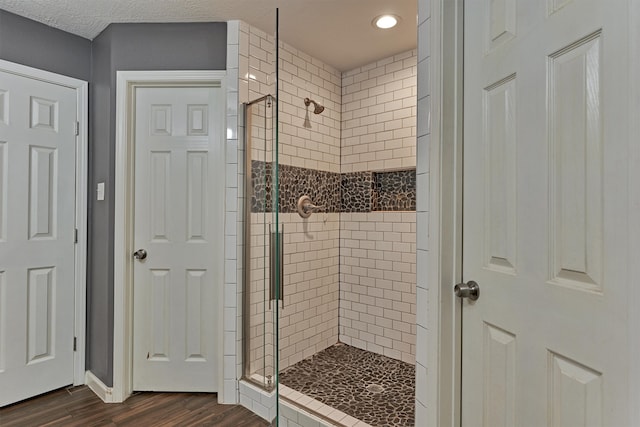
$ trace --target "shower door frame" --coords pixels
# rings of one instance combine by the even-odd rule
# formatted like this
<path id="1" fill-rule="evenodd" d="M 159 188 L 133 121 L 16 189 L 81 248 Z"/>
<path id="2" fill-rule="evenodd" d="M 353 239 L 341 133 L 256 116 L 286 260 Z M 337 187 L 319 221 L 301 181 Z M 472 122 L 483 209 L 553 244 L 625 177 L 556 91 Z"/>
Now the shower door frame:
<path id="1" fill-rule="evenodd" d="M 250 377 L 250 363 L 251 344 L 249 339 L 251 326 L 249 320 L 249 309 L 251 302 L 250 296 L 251 264 L 251 230 L 252 198 L 249 192 L 253 190 L 251 146 L 251 138 L 247 135 L 251 128 L 251 119 L 247 111 L 251 105 L 270 100 L 274 113 L 278 108 L 276 99 L 272 94 L 268 94 L 244 104 L 243 103 L 245 124 L 244 129 L 244 166 L 245 170 L 244 191 L 244 211 L 243 220 L 244 224 L 243 241 L 243 271 L 242 275 L 243 291 L 243 317 L 242 328 L 243 340 L 242 363 L 242 378 L 247 381 L 262 388 L 267 392 L 272 392 L 278 387 L 277 372 L 274 372 L 275 381 L 270 388 L 262 384 L 258 384 Z M 275 358 L 279 358 L 279 347 L 278 343 L 279 335 L 278 324 L 276 323 L 274 328 L 275 338 L 274 344 Z M 278 200 L 273 198 L 274 209 L 278 209 Z M 276 117 L 273 117 L 273 127 L 278 125 Z M 278 161 L 274 151 L 274 162 Z M 277 139 L 274 138 L 273 144 L 277 144 Z M 281 240 L 278 245 L 282 246 L 283 242 Z M 276 300 L 272 303 L 277 305 L 278 301 Z M 275 224 L 279 230 L 279 223 Z M 276 306 L 276 316 L 278 311 Z"/>

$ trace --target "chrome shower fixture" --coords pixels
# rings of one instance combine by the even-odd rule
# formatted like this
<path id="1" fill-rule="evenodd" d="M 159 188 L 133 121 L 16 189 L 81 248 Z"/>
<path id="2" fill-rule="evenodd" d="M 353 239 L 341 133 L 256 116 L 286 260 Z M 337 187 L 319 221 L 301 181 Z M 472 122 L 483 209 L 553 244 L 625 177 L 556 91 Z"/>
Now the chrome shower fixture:
<path id="1" fill-rule="evenodd" d="M 321 212 L 326 210 L 325 206 L 317 206 L 311 202 L 311 198 L 307 195 L 303 195 L 298 199 L 297 204 L 297 211 L 302 218 L 309 218 L 312 213 L 316 213 Z"/>
<path id="2" fill-rule="evenodd" d="M 305 97 L 304 102 L 307 107 L 312 103 L 314 104 L 314 114 L 319 114 L 323 112 L 325 107 L 319 104 L 313 100 L 306 98 Z"/>

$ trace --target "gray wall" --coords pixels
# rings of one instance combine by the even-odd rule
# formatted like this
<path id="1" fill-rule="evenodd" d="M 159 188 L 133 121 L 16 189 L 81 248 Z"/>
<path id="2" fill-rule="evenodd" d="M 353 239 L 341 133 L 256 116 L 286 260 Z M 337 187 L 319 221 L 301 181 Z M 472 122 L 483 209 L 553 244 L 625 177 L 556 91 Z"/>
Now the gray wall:
<path id="1" fill-rule="evenodd" d="M 2 10 L 0 10 L 0 59 L 9 61 L 52 72 L 80 79 L 86 81 L 90 81 L 90 73 L 91 41 Z"/>
<path id="2" fill-rule="evenodd" d="M 88 308 L 87 341 L 87 367 L 109 387 L 113 384 L 113 249 L 114 216 L 115 212 L 114 199 L 115 168 L 116 74 L 117 70 L 226 70 L 226 23 L 195 23 L 191 24 L 112 24 L 92 42 L 92 82 L 90 94 L 91 148 L 90 152 L 89 209 Z M 98 182 L 105 182 L 105 201 L 96 201 L 94 190 Z"/>
<path id="3" fill-rule="evenodd" d="M 90 134 L 91 148 L 89 154 L 89 196 L 88 217 L 87 304 L 86 368 L 90 370 L 108 386 L 112 386 L 113 366 L 112 360 L 113 348 L 113 242 L 114 229 L 113 196 L 110 186 L 106 188 L 105 201 L 95 201 L 96 183 L 108 181 L 113 174 L 112 144 L 111 140 L 115 130 L 111 123 L 111 95 L 112 91 L 111 48 L 111 30 L 108 28 L 92 42 L 92 79 L 90 89 Z"/>

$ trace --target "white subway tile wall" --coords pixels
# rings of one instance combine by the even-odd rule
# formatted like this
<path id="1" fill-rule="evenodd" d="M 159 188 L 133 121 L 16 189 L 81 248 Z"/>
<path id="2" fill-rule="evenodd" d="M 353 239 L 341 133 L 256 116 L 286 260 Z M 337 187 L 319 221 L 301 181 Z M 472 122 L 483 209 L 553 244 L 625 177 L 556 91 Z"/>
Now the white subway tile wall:
<path id="1" fill-rule="evenodd" d="M 340 313 L 340 340 L 347 344 L 415 364 L 416 304 L 416 216 L 414 212 L 373 212 L 341 214 Z M 342 81 L 343 90 L 342 172 L 396 170 L 416 167 L 416 127 L 417 63 L 416 50 L 411 50 L 344 73 Z"/>
<path id="2" fill-rule="evenodd" d="M 414 212 L 373 212 L 369 213 L 342 213 L 340 223 L 340 341 L 350 345 L 410 363 L 415 363 L 416 303 L 416 279 L 416 216 Z"/>
<path id="3" fill-rule="evenodd" d="M 280 126 L 279 142 L 280 148 L 280 164 L 289 165 L 340 173 L 341 104 L 341 73 L 334 68 L 304 53 L 285 43 L 280 42 L 280 100 L 279 118 Z M 274 36 L 240 22 L 239 53 L 240 102 L 246 102 L 268 94 L 275 94 L 275 71 Z M 320 115 L 313 114 L 313 106 L 307 107 L 304 103 L 304 98 L 309 98 L 324 106 L 324 110 Z M 242 92 L 243 86 L 247 86 L 246 97 Z"/>
<path id="4" fill-rule="evenodd" d="M 280 214 L 280 219 L 284 226 L 284 307 L 280 311 L 280 369 L 283 369 L 338 342 L 339 275 L 340 243 L 339 235 L 340 213 L 317 213 L 304 220 L 296 213 Z"/>
<path id="5" fill-rule="evenodd" d="M 335 172 L 340 172 L 341 107 L 341 73 L 334 68 L 281 41 L 280 48 L 280 114 L 279 118 L 281 132 L 279 136 L 280 150 L 280 163 L 312 169 Z M 308 108 L 304 103 L 304 98 L 310 98 L 326 108 L 321 114 L 314 114 L 313 103 Z"/>
<path id="6" fill-rule="evenodd" d="M 245 103 L 265 95 L 270 94 L 275 96 L 275 44 L 273 36 L 268 35 L 264 32 L 248 25 L 240 21 L 239 28 L 239 75 L 240 81 L 239 85 L 240 97 L 240 102 Z"/>
<path id="7" fill-rule="evenodd" d="M 412 168 L 416 166 L 416 113 L 417 75 L 416 50 L 411 50 L 344 73 L 342 77 L 342 134 L 341 169 L 342 173 L 373 170 L 374 171 Z"/>

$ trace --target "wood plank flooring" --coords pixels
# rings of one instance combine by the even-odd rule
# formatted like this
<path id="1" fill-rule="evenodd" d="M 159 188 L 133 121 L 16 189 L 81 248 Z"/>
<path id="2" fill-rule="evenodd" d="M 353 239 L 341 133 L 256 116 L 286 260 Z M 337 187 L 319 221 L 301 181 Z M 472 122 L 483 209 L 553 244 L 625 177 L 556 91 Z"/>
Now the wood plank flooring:
<path id="1" fill-rule="evenodd" d="M 252 427 L 270 426 L 269 424 L 242 406 L 217 404 L 216 394 L 196 393 L 136 393 L 121 404 L 105 404 L 86 386 L 58 390 L 35 398 L 0 409 L 0 426 L 5 427 L 59 426 L 72 427 L 107 426 L 144 426 L 164 427 L 181 426 Z"/>

